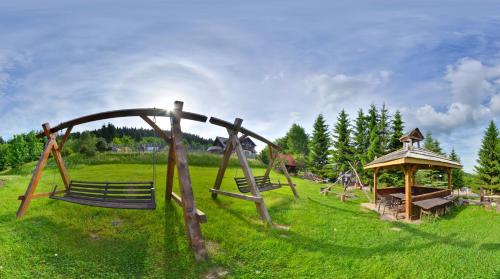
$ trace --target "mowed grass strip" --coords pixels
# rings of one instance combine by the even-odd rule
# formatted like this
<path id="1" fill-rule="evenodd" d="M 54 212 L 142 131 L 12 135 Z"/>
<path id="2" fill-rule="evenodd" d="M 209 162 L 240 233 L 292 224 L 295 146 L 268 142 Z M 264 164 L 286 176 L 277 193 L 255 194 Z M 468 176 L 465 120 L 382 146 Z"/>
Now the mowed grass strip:
<path id="1" fill-rule="evenodd" d="M 207 190 L 213 186 L 217 167 L 190 167 L 197 207 L 207 214 L 208 222 L 201 226 L 211 260 L 203 263 L 195 261 L 186 241 L 182 213 L 178 205 L 164 202 L 165 182 L 165 168 L 160 164 L 157 168 L 157 210 L 147 211 L 95 208 L 61 202 L 45 198 L 34 200 L 23 219 L 15 220 L 15 214 L 19 204 L 16 196 L 24 194 L 30 176 L 0 176 L 4 182 L 0 189 L 0 278 L 34 277 L 45 278 L 204 278 L 212 276 L 225 276 L 229 278 L 500 278 L 500 214 L 473 206 L 457 208 L 439 220 L 416 225 L 381 221 L 375 213 L 362 209 L 359 204 L 367 201 L 363 192 L 356 192 L 357 198 L 342 203 L 336 195 L 323 196 L 319 194 L 319 184 L 295 178 L 300 197 L 296 200 L 288 187 L 262 193 L 276 227 L 269 227 L 261 223 L 253 203 L 221 196 L 214 201 Z M 70 168 L 70 176 L 76 180 L 119 181 L 152 180 L 152 167 L 144 164 L 109 164 Z M 62 187 L 57 170 L 49 169 L 44 174 L 37 192 L 52 191 L 54 181 Z M 243 176 L 241 171 L 231 167 L 226 173 L 222 189 L 236 191 L 233 176 Z M 272 179 L 286 182 L 285 177 L 273 172 Z M 266 172 L 262 167 L 253 170 L 257 176 Z M 179 192 L 176 180 L 175 192 Z"/>

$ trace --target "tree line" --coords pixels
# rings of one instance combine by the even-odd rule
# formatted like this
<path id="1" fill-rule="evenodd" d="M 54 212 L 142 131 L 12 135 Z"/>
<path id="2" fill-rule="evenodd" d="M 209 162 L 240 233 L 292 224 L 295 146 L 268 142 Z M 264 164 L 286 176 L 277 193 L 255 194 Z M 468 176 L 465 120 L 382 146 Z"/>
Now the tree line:
<path id="1" fill-rule="evenodd" d="M 314 122 L 311 135 L 307 135 L 304 128 L 297 124 L 293 125 L 284 137 L 278 138 L 275 142 L 282 147 L 282 152 L 293 154 L 299 167 L 305 170 L 310 171 L 324 178 L 336 177 L 341 173 L 348 171 L 353 165 L 365 182 L 369 184 L 371 176 L 363 169 L 364 165 L 378 157 L 402 148 L 400 140 L 405 128 L 403 119 L 399 109 L 392 116 L 385 104 L 378 108 L 373 103 L 366 113 L 360 108 L 357 112 L 355 120 L 351 120 L 345 110 L 340 111 L 332 129 L 327 123 L 323 114 L 319 114 Z M 422 147 L 440 154 L 445 155 L 438 140 L 433 137 L 431 133 L 427 132 Z M 402 176 L 396 171 L 388 171 L 380 176 L 380 182 L 395 185 L 402 183 Z M 442 178 L 442 172 L 432 172 L 422 171 L 421 179 L 423 183 Z M 463 186 L 463 170 L 457 170 L 453 172 L 454 185 Z M 258 155 L 265 163 L 268 161 L 266 148 Z M 461 161 L 453 148 L 448 157 L 453 160 Z"/>
<path id="2" fill-rule="evenodd" d="M 167 145 L 162 139 L 157 136 L 155 131 L 151 129 L 124 127 L 117 127 L 110 123 L 94 130 L 79 132 L 72 132 L 69 137 L 62 152 L 64 156 L 68 156 L 74 153 L 79 153 L 88 156 L 92 156 L 99 152 L 105 152 L 115 149 L 126 149 L 132 151 L 138 151 L 143 150 L 147 146 L 153 146 L 159 149 Z M 14 135 L 11 140 L 6 141 L 0 137 L 0 171 L 10 167 L 15 168 L 20 166 L 25 163 L 37 160 L 42 152 L 45 141 L 44 137 L 40 139 L 36 137 L 36 132 L 32 131 L 28 133 Z M 194 134 L 187 133 L 183 133 L 183 141 L 188 150 L 194 150 L 198 151 L 205 150 L 212 145 L 213 141 Z M 60 139 L 62 135 L 57 136 Z"/>

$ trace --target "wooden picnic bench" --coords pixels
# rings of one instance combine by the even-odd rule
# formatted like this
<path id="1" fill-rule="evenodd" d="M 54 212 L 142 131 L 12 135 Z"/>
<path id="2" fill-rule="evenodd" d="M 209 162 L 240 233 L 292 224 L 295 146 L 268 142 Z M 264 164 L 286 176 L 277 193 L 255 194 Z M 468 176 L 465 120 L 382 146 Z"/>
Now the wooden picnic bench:
<path id="1" fill-rule="evenodd" d="M 436 217 L 437 215 L 437 209 L 441 208 L 453 202 L 453 200 L 452 199 L 448 199 L 437 197 L 439 198 L 435 198 L 423 200 L 413 202 L 411 203 L 419 207 L 420 207 L 421 210 L 420 215 L 420 219 L 424 213 L 430 215 L 432 210 L 436 208 Z"/>

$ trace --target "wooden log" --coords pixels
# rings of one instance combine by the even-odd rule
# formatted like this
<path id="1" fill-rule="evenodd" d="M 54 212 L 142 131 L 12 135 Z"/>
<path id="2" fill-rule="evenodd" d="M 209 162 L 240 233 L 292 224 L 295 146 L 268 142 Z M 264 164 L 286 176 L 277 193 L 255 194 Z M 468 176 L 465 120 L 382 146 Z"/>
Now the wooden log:
<path id="1" fill-rule="evenodd" d="M 266 170 L 265 175 L 267 177 L 269 177 L 271 171 L 274 165 L 276 157 L 273 151 L 272 146 L 268 144 L 269 154 L 269 161 L 268 166 Z"/>
<path id="2" fill-rule="evenodd" d="M 287 180 L 288 184 L 290 187 L 293 193 L 295 198 L 299 198 L 297 191 L 295 187 L 295 185 L 292 180 L 284 163 L 282 160 L 279 160 L 279 162 L 281 166 L 283 172 Z"/>
<path id="3" fill-rule="evenodd" d="M 234 124 L 218 118 L 212 117 L 211 117 L 209 121 L 210 123 L 232 130 L 237 130 L 243 134 L 258 140 L 267 144 L 273 146 L 274 149 L 280 150 L 280 147 L 269 140 L 247 129 L 243 127 L 239 127 L 237 128 Z"/>
<path id="4" fill-rule="evenodd" d="M 134 109 L 129 109 L 109 111 L 88 115 L 77 118 L 61 123 L 55 127 L 51 128 L 50 133 L 55 133 L 66 128 L 90 122 L 107 119 L 125 117 L 136 116 L 140 116 L 144 115 L 154 117 L 152 116 L 163 117 L 173 117 L 174 113 L 175 112 L 162 109 L 154 108 L 138 108 Z M 203 115 L 189 112 L 182 111 L 178 115 L 179 118 L 187 119 L 202 122 L 206 122 L 207 117 Z M 37 134 L 37 137 L 44 137 L 44 132 Z"/>
<path id="5" fill-rule="evenodd" d="M 152 127 L 160 137 L 162 137 L 167 143 L 171 142 L 171 136 L 166 134 L 156 123 L 147 116 L 143 115 L 139 116 Z"/>
<path id="6" fill-rule="evenodd" d="M 69 177 L 66 169 L 64 163 L 63 159 L 56 140 L 55 134 L 51 134 L 50 131 L 50 126 L 47 122 L 42 125 L 44 132 L 44 133 L 48 139 L 53 141 L 52 154 L 53 156 L 64 184 L 64 185 L 67 190 L 69 187 Z"/>
<path id="7" fill-rule="evenodd" d="M 60 144 L 59 145 L 59 149 L 62 150 L 71 133 L 73 126 L 71 126 L 67 128 L 63 137 Z"/>
<path id="8" fill-rule="evenodd" d="M 206 260 L 208 256 L 203 239 L 199 220 L 196 216 L 196 209 L 188 165 L 186 152 L 182 140 L 182 133 L 180 123 L 182 112 L 183 102 L 175 102 L 174 117 L 171 118 L 171 128 L 176 158 L 176 165 L 178 173 L 179 184 L 181 192 L 182 201 L 186 230 L 191 247 L 197 260 Z"/>
<path id="9" fill-rule="evenodd" d="M 230 137 L 233 142 L 237 156 L 245 177 L 249 186 L 251 192 L 254 197 L 260 198 L 261 196 L 250 167 L 247 160 L 240 142 L 238 141 L 237 132 L 241 126 L 242 120 L 238 118 L 235 120 L 233 132 Z M 272 226 L 272 221 L 267 209 L 263 200 L 260 202 L 256 202 L 255 204 L 258 211 L 262 220 Z"/>
<path id="10" fill-rule="evenodd" d="M 42 174 L 43 170 L 45 167 L 49 156 L 53 148 L 54 142 L 51 138 L 46 144 L 42 153 L 40 157 L 36 167 L 24 196 L 24 198 L 21 202 L 20 206 L 16 214 L 17 218 L 21 218 L 25 213 L 28 208 L 35 190 L 38 184 Z"/>
<path id="11" fill-rule="evenodd" d="M 220 189 L 225 173 L 226 170 L 230 159 L 231 153 L 232 155 L 233 146 L 232 142 L 228 140 L 226 144 L 226 149 L 224 150 L 224 154 L 219 167 L 216 178 L 213 188 L 217 190 Z M 212 192 L 212 198 L 216 198 L 217 196 L 217 192 Z"/>
<path id="12" fill-rule="evenodd" d="M 260 202 L 263 200 L 262 197 L 255 197 L 253 196 L 236 193 L 229 192 L 215 189 L 211 188 L 213 189 L 209 189 L 210 192 L 227 196 L 244 200 L 255 202 Z"/>
<path id="13" fill-rule="evenodd" d="M 53 194 L 59 194 L 64 193 L 67 191 L 65 190 L 58 190 L 60 191 L 51 192 L 41 193 L 33 194 L 31 197 L 31 199 L 41 198 L 44 197 L 48 197 L 52 195 Z M 18 200 L 25 200 L 26 198 L 23 194 L 22 196 L 18 196 Z"/>

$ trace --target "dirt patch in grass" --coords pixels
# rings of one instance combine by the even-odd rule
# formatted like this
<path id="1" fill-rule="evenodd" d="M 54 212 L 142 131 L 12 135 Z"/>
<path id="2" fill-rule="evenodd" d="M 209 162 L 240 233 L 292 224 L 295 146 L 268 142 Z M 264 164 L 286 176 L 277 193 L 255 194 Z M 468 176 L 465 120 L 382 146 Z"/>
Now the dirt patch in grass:
<path id="1" fill-rule="evenodd" d="M 220 244 L 217 242 L 208 240 L 208 241 L 205 242 L 205 244 L 208 254 L 212 256 L 218 254 L 218 253 L 220 249 Z"/>
<path id="2" fill-rule="evenodd" d="M 0 188 L 4 186 L 5 184 L 5 180 L 0 179 Z"/>
<path id="3" fill-rule="evenodd" d="M 229 275 L 229 271 L 228 271 L 223 268 L 219 267 L 216 267 L 211 269 L 205 274 L 204 278 L 209 279 L 225 278 L 225 277 Z"/>

